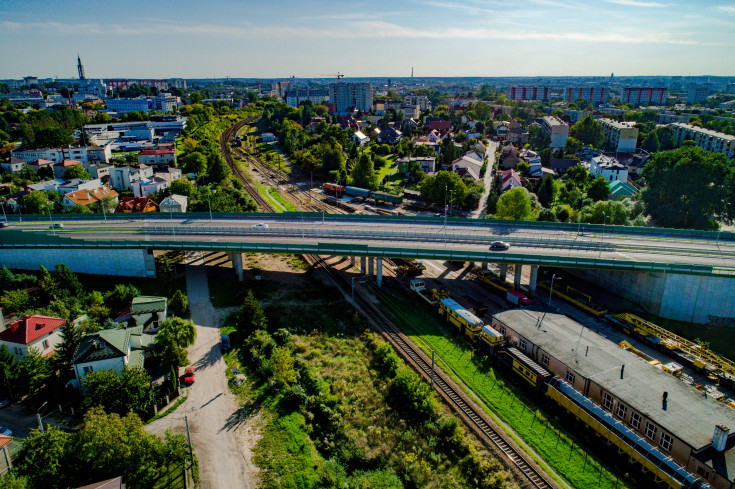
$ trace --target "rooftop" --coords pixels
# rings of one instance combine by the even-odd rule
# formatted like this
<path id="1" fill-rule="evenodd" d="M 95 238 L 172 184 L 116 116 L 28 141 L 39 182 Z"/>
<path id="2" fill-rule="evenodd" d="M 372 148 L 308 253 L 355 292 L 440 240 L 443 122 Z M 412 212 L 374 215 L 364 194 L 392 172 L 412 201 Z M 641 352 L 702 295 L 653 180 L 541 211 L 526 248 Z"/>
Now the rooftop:
<path id="1" fill-rule="evenodd" d="M 618 129 L 622 129 L 633 128 L 637 124 L 633 121 L 627 122 L 621 122 L 606 118 L 601 118 L 597 120 L 603 124 L 611 126 Z"/>
<path id="2" fill-rule="evenodd" d="M 693 387 L 653 366 L 637 356 L 621 348 L 616 344 L 561 314 L 546 314 L 539 328 L 538 322 L 544 313 L 520 309 L 501 312 L 493 317 L 560 361 L 583 377 L 588 378 L 634 409 L 655 422 L 695 449 L 705 448 L 711 444 L 714 429 L 717 424 L 735 427 L 735 411 L 725 405 L 707 397 Z M 668 392 L 668 401 L 665 410 L 662 405 L 662 392 Z M 620 378 L 621 365 L 625 365 L 624 378 Z"/>
<path id="3" fill-rule="evenodd" d="M 72 359 L 72 364 L 86 363 L 91 362 L 122 357 L 126 356 L 130 350 L 130 331 L 122 329 L 110 329 L 106 330 L 102 330 L 96 333 L 86 335 L 79 344 Z"/>
<path id="4" fill-rule="evenodd" d="M 697 132 L 711 136 L 723 139 L 730 141 L 735 141 L 735 136 L 705 128 L 697 126 L 692 125 L 687 123 L 672 123 L 671 126 L 675 127 L 679 127 Z"/>
<path id="5" fill-rule="evenodd" d="M 25 316 L 21 319 L 8 324 L 8 328 L 0 333 L 0 340 L 12 343 L 28 345 L 40 338 L 54 331 L 66 322 L 64 319 L 52 317 L 35 315 L 31 316 Z"/>

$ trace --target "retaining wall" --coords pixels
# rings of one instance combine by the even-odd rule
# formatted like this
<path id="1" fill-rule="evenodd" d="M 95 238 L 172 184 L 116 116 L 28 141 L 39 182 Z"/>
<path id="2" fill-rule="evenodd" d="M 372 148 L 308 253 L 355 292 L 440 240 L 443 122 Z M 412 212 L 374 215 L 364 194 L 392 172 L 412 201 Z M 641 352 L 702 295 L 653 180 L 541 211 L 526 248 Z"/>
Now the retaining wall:
<path id="1" fill-rule="evenodd" d="M 141 249 L 38 249 L 3 249 L 0 253 L 0 267 L 4 266 L 11 269 L 32 270 L 40 270 L 41 265 L 50 270 L 54 269 L 56 264 L 65 263 L 73 272 L 80 273 L 119 276 L 148 277 L 155 277 L 156 273 L 153 254 L 149 250 Z"/>

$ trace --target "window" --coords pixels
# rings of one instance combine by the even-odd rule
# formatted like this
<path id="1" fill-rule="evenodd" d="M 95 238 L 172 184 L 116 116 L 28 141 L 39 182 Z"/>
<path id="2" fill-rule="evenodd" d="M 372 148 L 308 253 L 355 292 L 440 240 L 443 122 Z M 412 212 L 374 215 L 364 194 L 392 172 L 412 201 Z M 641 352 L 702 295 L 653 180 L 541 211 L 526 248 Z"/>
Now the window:
<path id="1" fill-rule="evenodd" d="M 630 419 L 630 425 L 637 429 L 640 427 L 641 419 L 640 415 L 637 413 L 632 411 L 631 414 Z"/>
<path id="2" fill-rule="evenodd" d="M 84 375 L 86 375 L 94 370 L 92 366 L 85 366 L 83 370 L 84 370 Z"/>
<path id="3" fill-rule="evenodd" d="M 626 416 L 627 412 L 627 408 L 624 404 L 618 403 L 616 413 L 618 417 L 624 420 Z"/>
<path id="4" fill-rule="evenodd" d="M 697 474 L 705 479 L 705 480 L 708 479 L 708 474 L 707 470 L 703 467 L 702 466 L 698 466 L 696 470 Z"/>
<path id="5" fill-rule="evenodd" d="M 671 446 L 672 448 L 673 441 L 671 436 L 667 434 L 662 432 L 661 435 L 659 444 L 663 449 L 667 451 L 671 451 Z"/>
<path id="6" fill-rule="evenodd" d="M 527 343 L 526 342 L 524 339 L 519 339 L 519 347 L 520 349 L 525 351 L 527 347 Z"/>
<path id="7" fill-rule="evenodd" d="M 651 423 L 650 422 L 646 422 L 645 429 L 645 434 L 649 439 L 654 440 L 657 432 L 657 427 Z"/>
<path id="8" fill-rule="evenodd" d="M 49 345 L 48 340 L 44 340 L 42 343 L 43 348 L 45 349 L 49 347 Z"/>
<path id="9" fill-rule="evenodd" d="M 541 363 L 546 366 L 550 365 L 549 364 L 549 358 L 546 354 L 542 354 L 541 357 Z"/>
<path id="10" fill-rule="evenodd" d="M 506 334 L 506 330 L 505 327 L 501 326 L 498 326 L 498 330 L 501 334 L 505 335 Z"/>
<path id="11" fill-rule="evenodd" d="M 602 401 L 603 407 L 609 410 L 612 410 L 613 404 L 613 400 L 612 396 L 605 392 L 603 392 L 602 399 Z"/>
<path id="12" fill-rule="evenodd" d="M 572 385 L 574 385 L 576 378 L 575 374 L 570 371 L 567 371 L 566 373 L 565 380 L 571 384 Z"/>

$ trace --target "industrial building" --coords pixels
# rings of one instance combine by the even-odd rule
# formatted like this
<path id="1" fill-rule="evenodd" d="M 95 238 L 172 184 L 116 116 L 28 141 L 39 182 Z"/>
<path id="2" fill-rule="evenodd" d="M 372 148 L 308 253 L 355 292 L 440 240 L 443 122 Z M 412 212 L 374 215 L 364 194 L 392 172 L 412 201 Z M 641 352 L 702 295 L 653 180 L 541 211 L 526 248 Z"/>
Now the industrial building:
<path id="1" fill-rule="evenodd" d="M 735 411 L 698 390 L 564 315 L 539 312 L 516 308 L 493 316 L 493 326 L 505 335 L 509 346 L 513 346 L 583 394 L 677 462 L 718 489 L 732 488 L 735 477 L 735 437 L 730 432 L 730 427 L 735 426 Z"/>
<path id="2" fill-rule="evenodd" d="M 549 137 L 551 141 L 549 147 L 553 149 L 561 148 L 565 146 L 569 135 L 569 126 L 562 120 L 554 116 L 546 116 L 542 118 L 541 126 L 543 133 Z"/>
<path id="3" fill-rule="evenodd" d="M 735 155 L 735 136 L 685 123 L 672 123 L 671 125 L 679 147 L 686 140 L 692 140 L 696 142 L 697 146 L 708 151 L 721 153 L 725 155 L 731 160 Z"/>
<path id="4" fill-rule="evenodd" d="M 602 126 L 605 139 L 604 145 L 612 151 L 620 153 L 635 153 L 639 131 L 635 126 L 635 122 L 620 122 L 610 119 L 602 118 L 597 120 Z"/>

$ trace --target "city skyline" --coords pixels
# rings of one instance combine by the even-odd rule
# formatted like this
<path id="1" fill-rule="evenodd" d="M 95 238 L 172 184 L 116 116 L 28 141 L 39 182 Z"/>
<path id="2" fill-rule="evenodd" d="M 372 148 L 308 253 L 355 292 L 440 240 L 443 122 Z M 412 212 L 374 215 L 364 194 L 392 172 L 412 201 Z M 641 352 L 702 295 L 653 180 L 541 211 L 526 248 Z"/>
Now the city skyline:
<path id="1" fill-rule="evenodd" d="M 410 76 L 412 66 L 417 76 L 605 76 L 612 72 L 618 75 L 732 75 L 731 53 L 735 42 L 735 6 L 712 0 L 692 4 L 678 0 L 602 0 L 588 3 L 547 0 L 526 0 L 510 6 L 500 1 L 441 2 L 432 0 L 371 3 L 371 9 L 359 11 L 360 6 L 325 0 L 304 4 L 289 0 L 278 2 L 277 6 L 227 0 L 214 9 L 189 1 L 172 4 L 145 3 L 135 0 L 126 5 L 80 2 L 75 9 L 44 0 L 0 6 L 3 48 L 0 54 L 0 78 L 19 78 L 26 75 L 67 78 L 76 77 L 76 57 L 79 52 L 89 78 L 137 77 L 142 78 L 239 78 L 326 77 L 338 71 L 350 77 Z"/>

